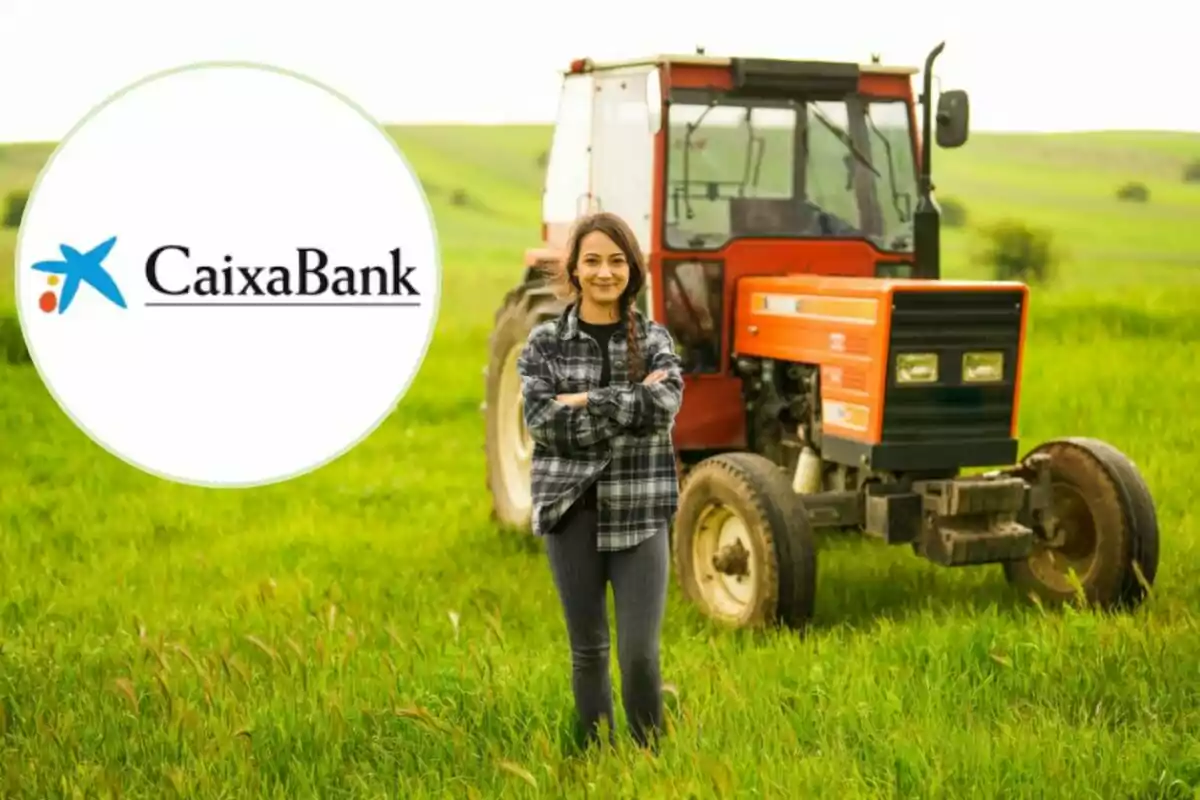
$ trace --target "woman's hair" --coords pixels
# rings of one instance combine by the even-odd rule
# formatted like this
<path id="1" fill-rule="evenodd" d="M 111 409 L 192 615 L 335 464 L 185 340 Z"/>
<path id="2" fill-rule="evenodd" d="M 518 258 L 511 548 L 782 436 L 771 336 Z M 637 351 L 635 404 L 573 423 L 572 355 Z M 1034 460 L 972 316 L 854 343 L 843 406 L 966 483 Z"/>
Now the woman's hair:
<path id="1" fill-rule="evenodd" d="M 644 377 L 644 360 L 634 323 L 636 301 L 645 284 L 645 261 L 638 247 L 635 234 L 624 220 L 611 212 L 598 212 L 579 219 L 575 224 L 568 240 L 565 259 L 549 268 L 552 280 L 561 296 L 570 299 L 579 299 L 581 291 L 577 273 L 582 241 L 590 233 L 601 232 L 611 239 L 622 252 L 629 266 L 629 281 L 619 300 L 620 316 L 624 324 L 627 345 L 629 376 L 630 382 L 637 382 Z"/>

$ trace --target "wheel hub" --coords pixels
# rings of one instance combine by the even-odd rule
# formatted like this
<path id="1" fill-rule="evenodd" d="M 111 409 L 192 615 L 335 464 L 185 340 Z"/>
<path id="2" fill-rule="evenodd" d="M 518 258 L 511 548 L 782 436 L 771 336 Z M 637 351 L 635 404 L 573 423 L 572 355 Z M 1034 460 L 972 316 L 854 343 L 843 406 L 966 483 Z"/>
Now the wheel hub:
<path id="1" fill-rule="evenodd" d="M 1075 486 L 1057 481 L 1052 486 L 1052 503 L 1043 523 L 1044 538 L 1036 547 L 1030 558 L 1030 567 L 1040 580 L 1059 591 L 1072 592 L 1074 588 L 1069 578 L 1070 571 L 1074 570 L 1077 579 L 1085 584 L 1096 567 L 1098 538 L 1096 519 L 1089 503 Z"/>
<path id="2" fill-rule="evenodd" d="M 693 567 L 696 583 L 706 603 L 718 617 L 740 618 L 754 602 L 758 589 L 751 540 L 745 523 L 727 507 L 714 503 L 700 513 L 693 542 Z"/>
<path id="3" fill-rule="evenodd" d="M 724 545 L 712 558 L 712 564 L 715 569 L 722 574 L 737 577 L 743 577 L 748 576 L 749 552 L 738 538 L 731 544 Z"/>

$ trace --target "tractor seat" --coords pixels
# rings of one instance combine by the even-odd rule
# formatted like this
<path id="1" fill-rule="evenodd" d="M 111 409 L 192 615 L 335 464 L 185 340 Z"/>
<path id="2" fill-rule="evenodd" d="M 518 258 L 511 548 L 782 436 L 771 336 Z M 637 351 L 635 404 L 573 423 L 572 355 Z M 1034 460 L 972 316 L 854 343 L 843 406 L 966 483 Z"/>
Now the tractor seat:
<path id="1" fill-rule="evenodd" d="M 813 230 L 813 212 L 805 203 L 789 198 L 732 198 L 730 202 L 730 222 L 732 235 L 737 236 L 772 235 L 801 235 Z"/>

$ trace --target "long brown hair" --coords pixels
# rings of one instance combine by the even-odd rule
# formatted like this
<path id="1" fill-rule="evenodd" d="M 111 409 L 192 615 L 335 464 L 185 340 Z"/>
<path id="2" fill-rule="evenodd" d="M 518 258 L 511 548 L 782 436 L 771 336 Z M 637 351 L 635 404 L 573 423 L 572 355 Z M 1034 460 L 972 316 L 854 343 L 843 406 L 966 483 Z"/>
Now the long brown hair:
<path id="1" fill-rule="evenodd" d="M 547 268 L 552 280 L 562 298 L 578 301 L 581 295 L 577 272 L 582 240 L 590 233 L 599 232 L 610 238 L 622 252 L 629 266 L 629 281 L 618 302 L 626 340 L 629 378 L 630 382 L 642 380 L 645 365 L 634 322 L 636 301 L 645 284 L 645 263 L 632 229 L 622 218 L 610 212 L 599 212 L 582 217 L 576 222 L 568 240 L 565 259 Z"/>

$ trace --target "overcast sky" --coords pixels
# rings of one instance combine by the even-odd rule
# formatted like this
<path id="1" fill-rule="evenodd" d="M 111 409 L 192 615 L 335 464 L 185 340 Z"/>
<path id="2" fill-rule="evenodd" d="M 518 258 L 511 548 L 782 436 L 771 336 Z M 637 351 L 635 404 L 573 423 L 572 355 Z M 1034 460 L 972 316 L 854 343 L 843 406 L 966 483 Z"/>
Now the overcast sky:
<path id="1" fill-rule="evenodd" d="M 351 96 L 382 122 L 456 121 L 481 122 L 549 121 L 555 113 L 560 70 L 575 57 L 617 58 L 659 52 L 691 52 L 698 43 L 714 53 L 867 61 L 877 51 L 888 61 L 919 65 L 930 48 L 943 38 L 948 44 L 937 69 L 944 87 L 971 91 L 974 130 L 1200 129 L 1200 102 L 1196 102 L 1195 27 L 1180 0 L 1142 0 L 1136 3 L 1086 3 L 1079 0 L 1012 0 L 1002 3 L 909 0 L 905 2 L 782 0 L 606 0 L 584 3 L 573 0 L 430 0 L 418 3 L 383 0 L 0 0 L 0 141 L 58 140 L 91 108 L 127 84 L 161 69 L 210 58 L 261 61 L 304 72 Z"/>

